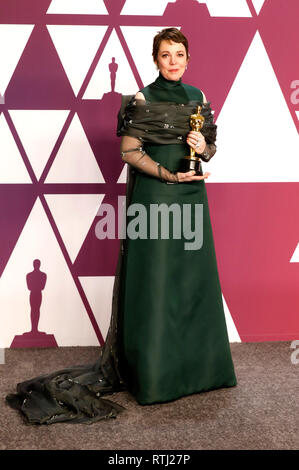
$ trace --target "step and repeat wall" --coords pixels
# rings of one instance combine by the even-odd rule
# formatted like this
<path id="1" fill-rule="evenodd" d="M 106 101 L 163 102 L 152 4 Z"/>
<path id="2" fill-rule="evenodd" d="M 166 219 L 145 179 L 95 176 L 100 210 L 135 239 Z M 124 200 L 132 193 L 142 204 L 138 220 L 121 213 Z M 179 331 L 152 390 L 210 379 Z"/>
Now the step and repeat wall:
<path id="1" fill-rule="evenodd" d="M 298 30 L 299 2 L 295 0 L 125 0 L 0 0 L 0 310 L 0 346 L 5 347 L 37 347 L 103 345 L 110 321 L 113 282 L 119 247 L 117 228 L 122 215 L 127 169 L 120 157 L 116 125 L 122 95 L 132 94 L 156 79 L 158 73 L 151 56 L 153 35 L 165 27 L 177 26 L 189 38 L 191 59 L 182 81 L 202 89 L 211 104 L 218 129 L 218 150 L 212 161 L 203 165 L 212 174 L 206 182 L 225 312 L 230 342 L 281 341 L 299 338 L 299 140 L 299 105 Z M 109 228 L 110 239 L 98 236 L 108 206 L 114 210 L 115 227 Z"/>

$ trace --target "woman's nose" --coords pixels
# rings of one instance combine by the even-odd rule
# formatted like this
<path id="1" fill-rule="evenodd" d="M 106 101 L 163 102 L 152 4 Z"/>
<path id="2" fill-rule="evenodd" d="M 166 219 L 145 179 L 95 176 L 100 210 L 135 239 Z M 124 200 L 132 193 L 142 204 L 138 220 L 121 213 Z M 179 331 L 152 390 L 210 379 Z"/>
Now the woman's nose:
<path id="1" fill-rule="evenodd" d="M 176 61 L 176 57 L 175 56 L 171 57 L 173 56 L 170 57 L 171 64 L 175 64 Z"/>

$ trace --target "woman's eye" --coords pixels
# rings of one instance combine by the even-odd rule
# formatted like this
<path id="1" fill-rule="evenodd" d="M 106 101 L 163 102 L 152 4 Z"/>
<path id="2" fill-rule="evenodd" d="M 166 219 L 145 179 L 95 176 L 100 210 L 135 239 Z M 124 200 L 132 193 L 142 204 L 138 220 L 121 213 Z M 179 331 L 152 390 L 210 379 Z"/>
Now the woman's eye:
<path id="1" fill-rule="evenodd" d="M 167 58 L 168 56 L 168 54 L 162 54 L 162 58 Z M 184 54 L 182 53 L 176 54 L 180 57 L 184 57 Z"/>

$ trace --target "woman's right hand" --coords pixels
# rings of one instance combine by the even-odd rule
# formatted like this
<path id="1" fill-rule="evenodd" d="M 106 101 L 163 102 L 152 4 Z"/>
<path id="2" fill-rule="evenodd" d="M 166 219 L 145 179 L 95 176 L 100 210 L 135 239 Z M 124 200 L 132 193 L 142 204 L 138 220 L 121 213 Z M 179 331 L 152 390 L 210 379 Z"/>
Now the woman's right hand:
<path id="1" fill-rule="evenodd" d="M 191 170 L 187 172 L 177 172 L 176 174 L 178 178 L 179 183 L 184 182 L 196 181 L 205 179 L 209 177 L 211 173 L 207 172 L 206 172 L 202 175 L 195 175 L 196 172 L 193 170 Z"/>

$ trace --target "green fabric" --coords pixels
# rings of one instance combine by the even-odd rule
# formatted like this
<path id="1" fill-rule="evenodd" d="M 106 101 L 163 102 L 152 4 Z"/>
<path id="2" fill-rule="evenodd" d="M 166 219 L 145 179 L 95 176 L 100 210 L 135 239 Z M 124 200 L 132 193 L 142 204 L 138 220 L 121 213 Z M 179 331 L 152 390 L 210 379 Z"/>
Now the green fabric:
<path id="1" fill-rule="evenodd" d="M 131 202 L 142 204 L 147 208 L 149 226 L 150 204 L 178 204 L 183 212 L 183 204 L 191 204 L 192 222 L 194 228 L 195 204 L 203 204 L 203 246 L 197 250 L 189 250 L 184 249 L 187 238 L 175 239 L 134 239 L 127 238 L 122 286 L 123 339 L 124 357 L 122 372 L 129 388 L 140 405 L 167 401 L 190 394 L 219 388 L 235 386 L 237 382 L 233 365 L 225 320 L 205 184 L 205 180 L 176 184 L 166 184 L 143 173 L 136 172 Z M 184 84 L 180 81 L 171 83 L 160 75 L 155 82 L 141 90 L 147 101 L 170 101 L 178 103 L 186 103 L 191 100 L 202 100 L 203 95 L 199 89 Z M 189 153 L 189 147 L 185 145 L 166 144 L 168 145 L 145 144 L 145 150 L 153 159 L 172 171 L 177 171 L 180 159 Z M 128 217 L 128 223 L 136 217 Z"/>
<path id="2" fill-rule="evenodd" d="M 227 334 L 204 180 L 190 183 L 164 184 L 157 179 L 135 171 L 130 166 L 127 179 L 126 206 L 135 203 L 143 204 L 149 213 L 150 204 L 178 204 L 182 210 L 184 204 L 190 204 L 193 209 L 196 204 L 203 204 L 203 246 L 197 250 L 185 250 L 186 238 L 121 240 L 121 246 L 114 282 L 111 320 L 105 344 L 97 363 L 70 367 L 18 383 L 17 393 L 6 395 L 6 403 L 22 413 L 28 424 L 51 424 L 59 422 L 78 423 L 90 423 L 117 416 L 124 408 L 111 400 L 103 399 L 103 395 L 129 389 L 140 404 L 147 404 L 175 399 L 188 394 L 237 385 Z M 183 104 L 193 100 L 203 101 L 201 91 L 180 82 L 169 82 L 160 76 L 155 82 L 142 90 L 147 100 L 154 102 L 173 102 Z M 186 144 L 147 144 L 146 149 L 150 156 L 172 170 L 176 171 L 180 160 L 190 150 Z M 194 209 L 192 212 L 192 228 L 194 228 Z M 128 216 L 128 223 L 135 218 Z M 172 226 L 170 219 L 170 234 Z"/>
<path id="3" fill-rule="evenodd" d="M 130 136 L 138 138 L 142 143 L 157 144 L 163 145 L 166 144 L 186 145 L 186 138 L 190 130 L 190 115 L 196 114 L 198 105 L 202 105 L 200 113 L 204 118 L 204 123 L 201 132 L 204 136 L 208 144 L 215 144 L 217 127 L 213 122 L 213 114 L 209 102 L 203 104 L 198 100 L 194 100 L 184 104 L 180 104 L 172 102 L 155 102 L 139 99 L 135 99 L 135 95 L 123 96 L 121 108 L 118 114 L 118 121 L 117 136 Z"/>

